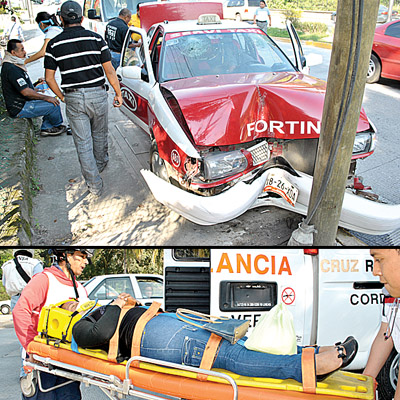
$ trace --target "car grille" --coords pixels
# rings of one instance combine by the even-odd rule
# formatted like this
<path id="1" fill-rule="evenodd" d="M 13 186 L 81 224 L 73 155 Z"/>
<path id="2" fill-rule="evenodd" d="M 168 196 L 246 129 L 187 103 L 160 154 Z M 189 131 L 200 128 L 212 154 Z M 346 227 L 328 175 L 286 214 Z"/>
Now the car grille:
<path id="1" fill-rule="evenodd" d="M 269 147 L 267 142 L 262 142 L 252 147 L 247 149 L 250 153 L 252 157 L 253 165 L 255 166 L 267 162 L 270 157 L 270 152 Z"/>

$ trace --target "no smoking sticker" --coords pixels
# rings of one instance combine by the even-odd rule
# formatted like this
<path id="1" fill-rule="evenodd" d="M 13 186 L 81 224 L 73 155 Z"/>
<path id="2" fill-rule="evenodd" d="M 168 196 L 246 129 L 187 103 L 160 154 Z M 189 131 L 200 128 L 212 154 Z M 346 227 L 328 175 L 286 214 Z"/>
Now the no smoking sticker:
<path id="1" fill-rule="evenodd" d="M 295 300 L 295 292 L 292 288 L 288 287 L 282 291 L 282 293 L 281 298 L 283 303 L 287 305 L 292 305 Z"/>

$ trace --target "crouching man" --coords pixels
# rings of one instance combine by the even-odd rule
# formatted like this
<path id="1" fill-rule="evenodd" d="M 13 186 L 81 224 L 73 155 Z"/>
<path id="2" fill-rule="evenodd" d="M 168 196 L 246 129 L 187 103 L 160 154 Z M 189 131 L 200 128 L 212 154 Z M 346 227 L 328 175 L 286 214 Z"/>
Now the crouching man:
<path id="1" fill-rule="evenodd" d="M 61 113 L 60 102 L 56 97 L 44 95 L 37 89 L 35 89 L 30 79 L 24 62 L 26 58 L 26 52 L 21 41 L 17 39 L 12 39 L 7 44 L 7 50 L 4 57 L 1 70 L 2 90 L 7 110 L 10 116 L 14 118 L 26 118 L 43 117 L 41 128 L 41 136 L 53 136 L 62 134 L 66 131 L 66 127 L 62 125 L 63 121 Z"/>

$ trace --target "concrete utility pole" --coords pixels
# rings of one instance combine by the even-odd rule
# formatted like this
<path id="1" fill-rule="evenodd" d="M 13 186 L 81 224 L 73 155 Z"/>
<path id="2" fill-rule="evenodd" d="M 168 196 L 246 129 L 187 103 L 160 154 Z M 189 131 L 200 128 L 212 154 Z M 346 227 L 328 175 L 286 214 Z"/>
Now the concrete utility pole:
<path id="1" fill-rule="evenodd" d="M 333 43 L 325 100 L 321 125 L 321 131 L 315 167 L 313 186 L 306 220 L 306 224 L 314 225 L 316 231 L 313 244 L 317 246 L 325 246 L 334 245 L 339 221 L 355 136 L 361 108 L 376 21 L 379 0 L 338 0 L 336 25 Z"/>

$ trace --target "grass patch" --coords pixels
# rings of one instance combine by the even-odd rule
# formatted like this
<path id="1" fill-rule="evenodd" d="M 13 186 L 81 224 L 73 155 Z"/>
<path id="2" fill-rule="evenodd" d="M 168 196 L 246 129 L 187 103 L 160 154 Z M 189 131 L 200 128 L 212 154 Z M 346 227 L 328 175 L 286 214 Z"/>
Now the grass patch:
<path id="1" fill-rule="evenodd" d="M 319 42 L 323 42 L 325 37 L 328 37 L 325 35 L 314 33 L 307 33 L 296 30 L 301 40 L 310 40 Z M 289 35 L 286 29 L 270 27 L 269 29 L 268 27 L 268 35 L 272 37 L 276 37 L 289 38 Z"/>

